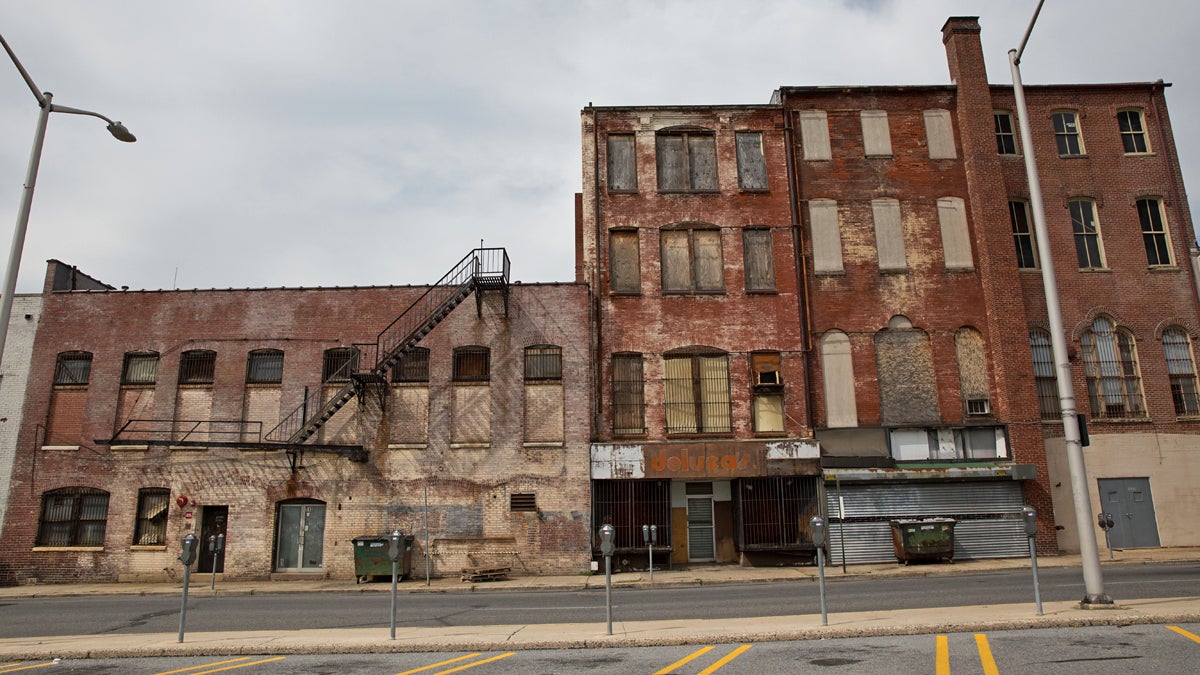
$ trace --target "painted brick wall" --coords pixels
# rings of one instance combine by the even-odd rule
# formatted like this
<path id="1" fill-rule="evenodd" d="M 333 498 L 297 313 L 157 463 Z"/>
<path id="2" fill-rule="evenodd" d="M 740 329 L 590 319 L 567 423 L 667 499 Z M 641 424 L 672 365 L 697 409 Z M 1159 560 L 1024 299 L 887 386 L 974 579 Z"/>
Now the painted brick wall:
<path id="1" fill-rule="evenodd" d="M 42 296 L 15 295 L 0 373 L 0 538 L 2 536 L 18 433 L 23 419 L 24 398 L 35 334 L 40 321 L 42 302 Z"/>

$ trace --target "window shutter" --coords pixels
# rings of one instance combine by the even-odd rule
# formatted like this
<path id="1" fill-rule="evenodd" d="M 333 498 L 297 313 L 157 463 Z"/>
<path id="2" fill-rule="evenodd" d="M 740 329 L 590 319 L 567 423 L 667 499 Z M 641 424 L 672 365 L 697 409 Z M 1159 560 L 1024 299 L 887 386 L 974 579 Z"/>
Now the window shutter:
<path id="1" fill-rule="evenodd" d="M 929 154 L 931 159 L 953 159 L 957 158 L 950 114 L 949 110 L 939 109 L 924 110 L 924 116 Z"/>
<path id="2" fill-rule="evenodd" d="M 885 157 L 893 155 L 888 122 L 887 112 L 880 110 L 865 110 L 860 112 L 860 117 L 862 125 L 865 156 L 870 157 Z"/>
<path id="3" fill-rule="evenodd" d="M 825 111 L 817 110 L 805 110 L 799 112 L 801 134 L 805 160 L 831 160 L 831 153 L 828 128 L 827 115 Z"/>
<path id="4" fill-rule="evenodd" d="M 946 197 L 938 200 L 938 211 L 946 268 L 952 270 L 973 270 L 973 261 L 965 211 L 965 204 L 963 199 L 956 197 Z"/>
<path id="5" fill-rule="evenodd" d="M 877 251 L 880 271 L 902 271 L 907 269 L 903 230 L 899 202 L 894 199 L 872 199 L 872 207 L 875 229 Z"/>
<path id="6" fill-rule="evenodd" d="M 815 199 L 809 201 L 810 222 L 813 241 L 814 273 L 819 274 L 839 273 L 844 272 L 837 207 L 836 201 L 827 199 Z"/>

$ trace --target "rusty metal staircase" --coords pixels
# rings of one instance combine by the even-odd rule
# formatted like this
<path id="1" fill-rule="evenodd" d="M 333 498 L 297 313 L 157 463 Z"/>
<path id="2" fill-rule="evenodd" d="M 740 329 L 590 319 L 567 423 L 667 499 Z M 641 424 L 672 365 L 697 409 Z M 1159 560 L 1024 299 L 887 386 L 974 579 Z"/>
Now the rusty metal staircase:
<path id="1" fill-rule="evenodd" d="M 326 381 L 345 381 L 344 385 L 325 401 L 312 401 L 307 391 L 300 406 L 264 435 L 263 441 L 291 446 L 301 445 L 311 438 L 344 407 L 367 387 L 385 383 L 387 374 L 407 351 L 412 349 L 473 292 L 476 296 L 477 313 L 482 314 L 482 292 L 502 291 L 505 311 L 507 316 L 510 262 L 505 248 L 479 248 L 471 251 L 388 326 L 379 333 L 374 344 L 365 345 L 375 358 L 362 360 L 372 364 L 369 369 L 359 370 L 359 359 L 348 360 L 338 372 L 327 374 Z M 351 460 L 366 461 L 366 452 L 349 453 Z M 315 390 L 323 391 L 319 385 Z"/>

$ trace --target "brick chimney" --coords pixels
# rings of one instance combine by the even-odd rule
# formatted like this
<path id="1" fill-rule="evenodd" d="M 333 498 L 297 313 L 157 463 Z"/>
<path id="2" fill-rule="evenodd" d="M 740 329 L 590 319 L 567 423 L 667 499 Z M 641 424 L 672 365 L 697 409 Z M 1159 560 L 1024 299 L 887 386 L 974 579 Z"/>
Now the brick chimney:
<path id="1" fill-rule="evenodd" d="M 987 77 L 980 36 L 981 30 L 977 17 L 950 17 L 942 27 L 943 39 L 946 48 L 951 81 L 960 85 L 974 86 L 981 83 L 986 86 Z"/>

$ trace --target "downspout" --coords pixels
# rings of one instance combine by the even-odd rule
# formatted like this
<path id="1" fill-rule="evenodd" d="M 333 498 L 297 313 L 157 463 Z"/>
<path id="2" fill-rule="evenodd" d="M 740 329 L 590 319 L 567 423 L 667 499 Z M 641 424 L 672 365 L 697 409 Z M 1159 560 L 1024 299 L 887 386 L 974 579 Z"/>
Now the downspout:
<path id="1" fill-rule="evenodd" d="M 797 284 L 797 301 L 801 332 L 802 375 L 805 400 L 804 424 L 810 436 L 814 435 L 813 420 L 813 398 L 810 385 L 811 349 L 811 312 L 808 299 L 809 295 L 807 257 L 803 249 L 799 203 L 799 193 L 800 181 L 795 160 L 794 133 L 792 125 L 793 115 L 784 103 L 786 96 L 781 93 L 781 104 L 784 117 L 784 133 L 789 192 L 789 200 L 794 257 L 796 262 Z"/>
<path id="2" fill-rule="evenodd" d="M 598 114 L 589 102 L 589 109 L 593 130 L 593 190 L 592 194 L 593 206 L 594 238 L 595 256 L 591 272 L 592 277 L 589 290 L 594 322 L 592 332 L 593 354 L 592 362 L 593 392 L 592 408 L 593 426 L 592 440 L 598 440 L 602 429 L 602 409 L 601 402 L 603 387 L 601 383 L 602 365 L 602 314 L 600 307 L 599 271 L 601 256 L 601 218 L 599 168 L 599 145 Z M 590 447 L 589 449 L 589 480 L 590 478 Z"/>

